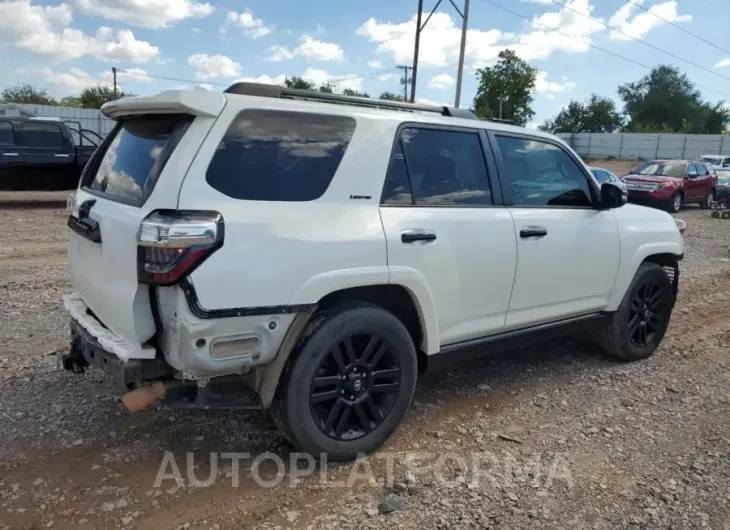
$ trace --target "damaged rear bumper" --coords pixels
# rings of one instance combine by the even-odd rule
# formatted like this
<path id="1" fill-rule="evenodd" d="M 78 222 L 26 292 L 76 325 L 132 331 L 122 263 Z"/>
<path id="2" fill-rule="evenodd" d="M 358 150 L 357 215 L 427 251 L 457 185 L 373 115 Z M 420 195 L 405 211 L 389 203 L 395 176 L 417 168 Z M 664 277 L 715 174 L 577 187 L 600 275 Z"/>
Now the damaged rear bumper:
<path id="1" fill-rule="evenodd" d="M 70 324 L 71 330 L 71 346 L 69 352 L 61 356 L 59 363 L 62 368 L 77 373 L 81 373 L 89 367 L 100 369 L 113 379 L 120 390 L 126 391 L 136 383 L 164 378 L 173 376 L 174 369 L 162 359 L 158 357 L 151 359 L 133 359 L 123 360 L 117 354 L 109 352 L 98 340 L 77 321 L 72 319 Z"/>

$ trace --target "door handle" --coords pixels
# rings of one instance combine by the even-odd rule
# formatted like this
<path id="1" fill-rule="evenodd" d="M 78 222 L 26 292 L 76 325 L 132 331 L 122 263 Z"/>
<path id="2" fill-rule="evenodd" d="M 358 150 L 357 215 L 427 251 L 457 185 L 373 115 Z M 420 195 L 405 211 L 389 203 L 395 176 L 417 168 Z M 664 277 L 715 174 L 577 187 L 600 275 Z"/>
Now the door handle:
<path id="1" fill-rule="evenodd" d="M 70 154 L 54 154 L 54 157 L 61 158 L 67 158 L 71 156 Z"/>
<path id="2" fill-rule="evenodd" d="M 2 156 L 13 157 L 17 157 L 18 155 L 18 153 L 12 153 L 8 152 L 6 153 L 2 153 Z"/>
<path id="3" fill-rule="evenodd" d="M 543 237 L 547 235 L 547 228 L 540 226 L 526 226 L 520 229 L 520 238 L 526 238 L 535 237 L 539 238 Z"/>
<path id="4" fill-rule="evenodd" d="M 409 230 L 403 230 L 401 233 L 401 241 L 404 243 L 412 243 L 420 241 L 427 242 L 431 242 L 437 239 L 437 237 L 435 233 L 431 231 L 420 229 L 413 229 Z"/>

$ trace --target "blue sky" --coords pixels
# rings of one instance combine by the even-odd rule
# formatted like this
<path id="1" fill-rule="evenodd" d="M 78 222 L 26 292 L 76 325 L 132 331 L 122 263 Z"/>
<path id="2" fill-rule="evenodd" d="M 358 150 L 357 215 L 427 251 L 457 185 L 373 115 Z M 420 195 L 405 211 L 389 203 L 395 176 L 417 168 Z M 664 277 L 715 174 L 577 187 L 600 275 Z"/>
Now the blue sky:
<path id="1" fill-rule="evenodd" d="M 200 84 L 216 91 L 239 79 L 280 82 L 284 76 L 302 75 L 316 83 L 331 82 L 338 89 L 353 88 L 373 94 L 402 90 L 396 65 L 411 64 L 417 0 L 355 2 L 284 0 L 211 1 L 199 0 L 1 0 L 0 5 L 0 87 L 29 81 L 57 96 L 71 95 L 90 83 L 110 83 L 112 65 L 122 70 L 118 82 L 124 91 L 142 94 Z M 553 116 L 572 99 L 585 100 L 592 93 L 615 98 L 617 86 L 645 75 L 648 70 L 590 47 L 587 42 L 649 66 L 672 63 L 687 73 L 710 101 L 730 100 L 730 54 L 714 48 L 625 0 L 471 0 L 462 103 L 471 104 L 477 85 L 475 69 L 492 64 L 501 49 L 512 48 L 540 71 L 535 96 L 533 125 Z M 461 22 L 456 10 L 444 0 L 422 35 L 417 98 L 430 102 L 453 104 Z M 729 51 L 730 4 L 721 0 L 630 0 Z M 708 69 L 704 71 L 612 31 L 585 16 L 594 18 Z M 527 22 L 488 3 L 493 2 L 528 17 Z M 437 0 L 424 0 L 425 10 L 430 10 Z M 546 30 L 556 27 L 573 38 Z"/>

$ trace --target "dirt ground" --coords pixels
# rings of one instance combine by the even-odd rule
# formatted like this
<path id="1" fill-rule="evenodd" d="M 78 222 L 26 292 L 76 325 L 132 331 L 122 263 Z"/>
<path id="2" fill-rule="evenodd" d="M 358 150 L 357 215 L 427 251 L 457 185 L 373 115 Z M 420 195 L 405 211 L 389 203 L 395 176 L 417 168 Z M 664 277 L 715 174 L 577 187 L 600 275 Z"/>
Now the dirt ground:
<path id="1" fill-rule="evenodd" d="M 0 303 L 4 309 L 0 314 L 0 530 L 54 528 L 222 529 L 489 528 L 730 528 L 730 222 L 711 219 L 708 212 L 691 207 L 678 214 L 688 222 L 686 259 L 681 264 L 680 295 L 668 334 L 656 355 L 644 362 L 627 364 L 610 360 L 592 346 L 573 340 L 559 340 L 494 357 L 459 364 L 421 378 L 413 408 L 402 427 L 381 451 L 354 464 L 322 466 L 307 476 L 306 461 L 291 466 L 292 457 L 273 425 L 261 413 L 173 411 L 162 407 L 131 415 L 123 412 L 112 384 L 97 371 L 78 375 L 56 370 L 57 351 L 67 346 L 68 323 L 59 298 L 72 289 L 66 269 L 66 213 L 58 208 L 0 209 Z M 155 481 L 160 470 L 175 478 L 175 465 L 182 480 Z M 240 453 L 240 467 L 220 453 Z"/>
<path id="2" fill-rule="evenodd" d="M 611 171 L 619 177 L 627 175 L 639 164 L 634 160 L 624 160 L 612 159 L 608 160 L 598 159 L 590 159 L 585 161 L 589 165 L 603 168 Z"/>

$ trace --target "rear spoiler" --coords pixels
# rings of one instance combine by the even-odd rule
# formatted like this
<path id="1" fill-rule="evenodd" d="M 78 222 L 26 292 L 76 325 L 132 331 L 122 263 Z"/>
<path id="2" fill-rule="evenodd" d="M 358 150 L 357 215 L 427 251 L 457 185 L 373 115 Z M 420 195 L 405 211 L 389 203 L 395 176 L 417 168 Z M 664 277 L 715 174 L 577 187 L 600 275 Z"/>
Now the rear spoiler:
<path id="1" fill-rule="evenodd" d="M 152 96 L 142 96 L 126 97 L 104 104 L 101 108 L 102 113 L 109 118 L 116 119 L 129 115 L 138 114 L 158 114 L 181 113 L 199 116 L 217 117 L 225 106 L 226 98 L 223 94 L 212 92 L 201 92 L 171 90 Z"/>

